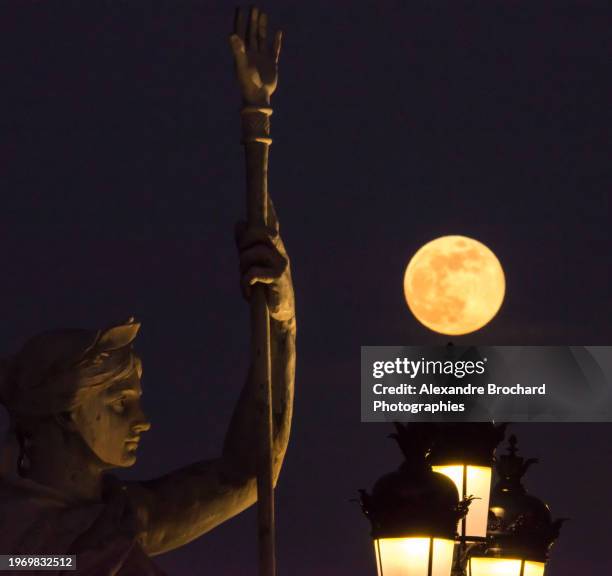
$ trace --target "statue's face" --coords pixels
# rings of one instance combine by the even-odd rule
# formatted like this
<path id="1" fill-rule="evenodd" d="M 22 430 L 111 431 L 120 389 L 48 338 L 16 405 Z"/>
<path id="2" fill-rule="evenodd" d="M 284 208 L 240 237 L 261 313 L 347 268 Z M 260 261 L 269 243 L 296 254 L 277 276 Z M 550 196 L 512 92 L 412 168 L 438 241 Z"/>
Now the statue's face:
<path id="1" fill-rule="evenodd" d="M 108 467 L 127 467 L 134 464 L 141 433 L 148 430 L 150 426 L 141 407 L 142 392 L 139 375 L 135 371 L 129 378 L 115 383 L 108 388 L 92 395 L 72 412 L 72 418 L 77 430 L 94 454 Z"/>

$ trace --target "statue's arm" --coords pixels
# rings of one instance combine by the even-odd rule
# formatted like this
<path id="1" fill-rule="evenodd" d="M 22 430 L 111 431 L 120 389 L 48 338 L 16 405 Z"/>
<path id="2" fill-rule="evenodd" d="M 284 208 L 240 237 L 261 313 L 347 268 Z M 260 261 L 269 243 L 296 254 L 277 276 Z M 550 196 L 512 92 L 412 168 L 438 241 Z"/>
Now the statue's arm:
<path id="1" fill-rule="evenodd" d="M 146 552 L 151 555 L 160 554 L 186 544 L 252 505 L 257 499 L 256 476 L 256 393 L 254 380 L 249 376 L 233 415 L 221 457 L 215 460 L 197 463 L 151 481 L 127 484 L 128 495 L 139 520 L 139 538 Z M 288 257 L 278 231 L 278 224 L 272 204 L 267 208 L 270 228 L 242 227 L 237 233 L 243 293 L 249 299 L 251 286 L 258 281 L 265 284 L 270 317 L 273 409 L 273 471 L 276 484 L 288 444 L 292 414 L 295 367 L 295 343 L 296 331 L 294 298 Z M 239 9 L 236 14 L 235 29 L 230 40 L 244 106 L 268 109 L 270 98 L 277 86 L 279 57 L 282 33 L 277 31 L 270 43 L 267 38 L 267 16 L 253 7 L 246 19 Z M 248 162 L 261 162 L 259 155 L 267 151 L 267 145 L 253 139 L 248 124 L 243 126 Z"/>
<path id="2" fill-rule="evenodd" d="M 218 459 L 196 463 L 151 481 L 126 483 L 129 498 L 139 521 L 139 539 L 147 554 L 156 555 L 184 545 L 246 509 L 257 501 L 256 468 L 255 385 L 249 377 L 236 407 L 225 441 L 222 455 Z M 296 325 L 294 316 L 285 320 L 271 320 L 271 340 L 274 419 L 274 479 L 276 484 L 288 444 L 292 414 L 295 365 L 295 347 Z"/>

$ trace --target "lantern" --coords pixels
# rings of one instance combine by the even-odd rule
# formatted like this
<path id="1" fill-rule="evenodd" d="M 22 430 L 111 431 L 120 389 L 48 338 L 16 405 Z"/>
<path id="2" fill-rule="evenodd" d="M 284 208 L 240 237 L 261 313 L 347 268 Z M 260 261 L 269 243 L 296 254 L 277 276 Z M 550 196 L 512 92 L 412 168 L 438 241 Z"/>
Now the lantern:
<path id="1" fill-rule="evenodd" d="M 548 552 L 559 534 L 563 519 L 552 521 L 549 507 L 537 498 L 528 494 L 522 484 L 521 479 L 531 465 L 538 461 L 534 459 L 525 460 L 517 455 L 516 438 L 513 434 L 509 440 L 508 454 L 499 457 L 495 467 L 500 480 L 492 490 L 489 528 L 490 540 L 483 553 L 472 555 L 468 561 L 468 576 L 544 576 Z"/>
<path id="2" fill-rule="evenodd" d="M 496 425 L 486 422 L 466 423 L 440 423 L 435 425 L 437 432 L 431 455 L 432 470 L 445 475 L 453 481 L 461 499 L 472 498 L 467 516 L 461 521 L 460 536 L 463 541 L 474 542 L 486 540 L 494 451 L 505 435 L 505 425 Z"/>
<path id="3" fill-rule="evenodd" d="M 378 576 L 448 576 L 451 572 L 453 557 L 454 542 L 448 539 L 438 538 L 404 537 L 406 538 L 380 538 L 375 540 L 375 551 Z"/>
<path id="4" fill-rule="evenodd" d="M 450 576 L 453 563 L 454 540 L 458 521 L 464 516 L 468 506 L 459 500 L 458 492 L 452 481 L 443 475 L 432 471 L 427 458 L 432 440 L 431 425 L 414 423 L 403 428 L 402 435 L 392 435 L 398 441 L 406 459 L 398 470 L 382 477 L 376 482 L 371 494 L 361 490 L 361 505 L 372 526 L 372 533 L 378 576 Z M 409 436 L 409 442 L 401 441 Z"/>

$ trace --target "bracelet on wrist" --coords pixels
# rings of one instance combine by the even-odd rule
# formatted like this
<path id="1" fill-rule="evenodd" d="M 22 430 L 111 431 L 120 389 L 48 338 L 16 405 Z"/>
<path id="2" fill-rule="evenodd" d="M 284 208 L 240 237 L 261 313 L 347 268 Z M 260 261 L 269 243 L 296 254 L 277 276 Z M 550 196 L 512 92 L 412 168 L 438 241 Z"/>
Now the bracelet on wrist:
<path id="1" fill-rule="evenodd" d="M 246 106 L 241 110 L 242 126 L 242 144 L 254 142 L 264 143 L 269 145 L 273 142 L 270 136 L 270 117 L 273 111 L 270 107 Z"/>

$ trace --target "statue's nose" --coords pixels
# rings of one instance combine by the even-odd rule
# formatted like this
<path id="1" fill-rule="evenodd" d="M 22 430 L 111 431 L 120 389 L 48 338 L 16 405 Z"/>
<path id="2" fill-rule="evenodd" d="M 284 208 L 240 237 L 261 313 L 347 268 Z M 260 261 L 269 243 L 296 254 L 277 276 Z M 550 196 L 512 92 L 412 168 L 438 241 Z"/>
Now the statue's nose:
<path id="1" fill-rule="evenodd" d="M 135 412 L 133 415 L 134 419 L 134 423 L 131 428 L 134 433 L 137 434 L 148 431 L 151 427 L 151 423 L 149 422 L 141 404 L 139 402 L 135 407 Z"/>

